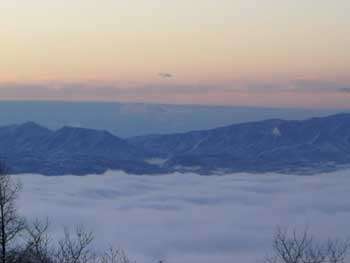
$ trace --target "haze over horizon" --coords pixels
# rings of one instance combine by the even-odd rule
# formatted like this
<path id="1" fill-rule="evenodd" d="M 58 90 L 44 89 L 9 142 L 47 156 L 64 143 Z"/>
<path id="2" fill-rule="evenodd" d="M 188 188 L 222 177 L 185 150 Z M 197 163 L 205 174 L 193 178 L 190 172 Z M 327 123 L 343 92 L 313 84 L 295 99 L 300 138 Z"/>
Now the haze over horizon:
<path id="1" fill-rule="evenodd" d="M 316 1 L 268 0 L 264 1 L 222 0 L 165 1 L 153 0 L 108 1 L 100 2 L 95 0 L 57 1 L 31 0 L 25 1 L 3 0 L 0 4 L 0 17 L 2 41 L 0 48 L 0 100 L 121 101 L 244 106 L 326 108 L 350 108 L 350 54 L 347 49 L 350 44 L 350 17 L 346 14 L 350 7 L 349 1 L 341 0 L 336 2 L 328 0 Z"/>

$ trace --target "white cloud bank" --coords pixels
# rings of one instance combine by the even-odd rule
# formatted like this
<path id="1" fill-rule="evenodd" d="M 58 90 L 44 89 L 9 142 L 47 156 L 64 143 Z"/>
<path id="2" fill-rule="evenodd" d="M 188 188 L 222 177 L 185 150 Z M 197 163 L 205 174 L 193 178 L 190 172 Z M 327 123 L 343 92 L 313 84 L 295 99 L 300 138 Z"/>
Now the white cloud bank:
<path id="1" fill-rule="evenodd" d="M 49 215 L 53 232 L 62 226 L 82 223 L 93 229 L 96 235 L 96 244 L 101 247 L 111 244 L 123 247 L 137 262 L 154 262 L 158 259 L 165 259 L 169 262 L 195 263 L 224 262 L 260 262 L 269 250 L 273 233 L 277 225 L 304 228 L 308 226 L 311 232 L 321 238 L 350 236 L 350 171 L 342 171 L 337 173 L 306 177 L 271 174 L 262 175 L 239 174 L 228 176 L 217 176 L 205 177 L 192 174 L 176 174 L 160 176 L 141 176 L 127 175 L 121 172 L 110 172 L 102 176 L 84 176 L 47 177 L 36 175 L 20 175 L 24 188 L 19 203 L 21 211 L 25 216 L 44 218 Z"/>

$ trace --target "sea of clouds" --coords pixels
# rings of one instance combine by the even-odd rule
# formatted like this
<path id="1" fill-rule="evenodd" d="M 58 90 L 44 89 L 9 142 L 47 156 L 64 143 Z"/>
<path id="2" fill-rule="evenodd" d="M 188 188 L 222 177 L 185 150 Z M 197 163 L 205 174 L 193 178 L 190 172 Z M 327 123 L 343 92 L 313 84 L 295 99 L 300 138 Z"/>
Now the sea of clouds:
<path id="1" fill-rule="evenodd" d="M 269 253 L 273 234 L 277 226 L 286 226 L 302 230 L 306 228 L 320 239 L 331 237 L 350 237 L 350 170 L 314 176 L 303 176 L 272 174 L 238 174 L 223 176 L 201 176 L 193 174 L 173 174 L 158 176 L 137 176 L 115 171 L 108 172 L 104 175 L 47 177 L 39 175 L 18 175 L 23 184 L 23 189 L 19 201 L 20 212 L 30 218 L 40 218 L 44 219 L 48 216 L 51 222 L 51 231 L 57 232 L 64 226 L 83 224 L 94 231 L 96 246 L 100 248 L 111 245 L 124 248 L 131 257 L 139 262 L 155 262 L 160 259 L 164 259 L 168 262 L 196 263 L 251 262 L 260 262 Z"/>

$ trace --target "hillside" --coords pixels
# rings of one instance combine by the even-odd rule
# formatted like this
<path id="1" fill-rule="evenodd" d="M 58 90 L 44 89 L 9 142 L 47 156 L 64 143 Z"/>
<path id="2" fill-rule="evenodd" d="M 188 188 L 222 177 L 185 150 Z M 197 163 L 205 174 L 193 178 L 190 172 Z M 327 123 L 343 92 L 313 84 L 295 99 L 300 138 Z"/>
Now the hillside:
<path id="1" fill-rule="evenodd" d="M 165 135 L 153 135 L 131 138 L 126 140 L 115 136 L 107 131 L 70 127 L 64 127 L 55 131 L 43 127 L 31 122 L 20 125 L 5 126 L 0 128 L 0 157 L 8 163 L 13 173 L 39 173 L 49 175 L 74 174 L 81 175 L 95 173 L 102 173 L 109 169 L 122 170 L 130 173 L 143 174 L 157 174 L 178 171 L 192 171 L 202 174 L 242 172 L 280 172 L 315 173 L 337 169 L 350 164 L 350 114 L 340 114 L 331 116 L 300 121 L 293 121 L 274 119 L 264 121 L 236 124 L 215 129 Z"/>

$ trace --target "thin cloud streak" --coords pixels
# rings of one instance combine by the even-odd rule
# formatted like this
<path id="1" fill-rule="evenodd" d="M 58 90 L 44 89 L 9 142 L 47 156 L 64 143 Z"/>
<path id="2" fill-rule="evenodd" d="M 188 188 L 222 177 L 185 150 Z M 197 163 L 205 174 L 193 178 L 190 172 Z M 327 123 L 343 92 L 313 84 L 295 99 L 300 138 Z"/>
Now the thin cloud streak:
<path id="1" fill-rule="evenodd" d="M 4 100 L 56 100 L 79 101 L 120 101 L 143 102 L 171 103 L 180 104 L 207 104 L 252 106 L 305 107 L 350 108 L 350 101 L 348 96 L 350 88 L 350 84 L 344 83 L 313 81 L 297 80 L 284 83 L 246 83 L 241 82 L 229 84 L 194 85 L 174 84 L 169 83 L 163 84 L 113 83 L 109 84 L 89 83 L 51 83 L 47 84 L 43 83 L 33 84 L 0 84 L 0 98 Z M 292 96 L 295 100 L 289 100 Z"/>
<path id="2" fill-rule="evenodd" d="M 159 76 L 160 77 L 166 79 L 175 77 L 174 76 L 174 75 L 170 73 L 162 72 L 158 74 Z"/>

